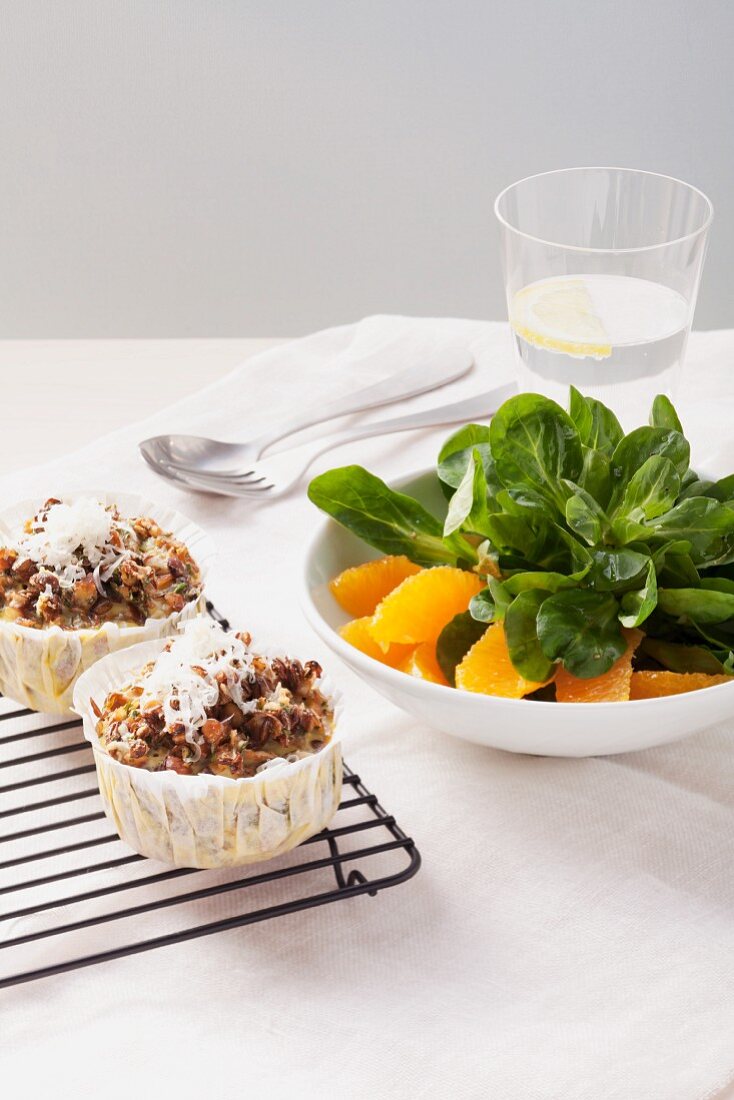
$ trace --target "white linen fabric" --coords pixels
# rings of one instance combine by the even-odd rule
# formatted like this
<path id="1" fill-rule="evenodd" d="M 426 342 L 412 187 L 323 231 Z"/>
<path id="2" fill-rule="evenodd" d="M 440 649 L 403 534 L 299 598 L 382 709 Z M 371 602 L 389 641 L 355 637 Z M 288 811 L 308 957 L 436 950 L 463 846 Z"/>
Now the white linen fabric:
<path id="1" fill-rule="evenodd" d="M 298 574 L 305 541 L 320 518 L 301 491 L 271 505 L 185 494 L 157 480 L 138 457 L 136 442 L 160 430 L 193 431 L 230 439 L 254 434 L 292 409 L 385 374 L 384 353 L 398 351 L 407 365 L 440 340 L 473 345 L 478 365 L 441 394 L 447 401 L 478 392 L 513 376 L 508 327 L 474 322 L 380 317 L 321 333 L 265 352 L 225 379 L 157 416 L 49 465 L 0 479 L 0 501 L 88 486 L 141 492 L 181 510 L 209 531 L 220 547 L 209 594 L 234 623 L 305 658 L 318 658 L 345 693 L 344 755 L 418 844 L 424 864 L 416 878 L 395 889 L 0 992 L 0 1051 L 4 1097 L 130 1097 L 475 1098 L 498 1100 L 701 1100 L 722 1094 L 734 1071 L 734 743 L 730 728 L 717 728 L 677 744 L 619 758 L 568 760 L 512 756 L 470 745 L 418 725 L 349 673 L 310 632 L 297 607 Z M 731 436 L 734 384 L 729 366 L 734 332 L 692 335 L 680 408 L 695 447 L 713 452 Z M 316 469 L 356 460 L 388 479 L 431 463 L 444 433 L 434 430 L 365 441 L 322 456 Z M 93 946 L 114 944 L 129 932 L 113 923 L 97 931 Z M 197 922 L 218 919 L 219 900 L 196 903 Z M 0 930 L 0 940 L 39 926 L 28 917 Z M 41 965 L 57 945 L 47 939 L 36 946 L 32 964 Z M 439 397 L 430 393 L 410 402 L 411 409 L 431 406 Z M 110 385 L 110 422 L 114 423 L 114 386 L 101 375 L 96 384 Z"/>

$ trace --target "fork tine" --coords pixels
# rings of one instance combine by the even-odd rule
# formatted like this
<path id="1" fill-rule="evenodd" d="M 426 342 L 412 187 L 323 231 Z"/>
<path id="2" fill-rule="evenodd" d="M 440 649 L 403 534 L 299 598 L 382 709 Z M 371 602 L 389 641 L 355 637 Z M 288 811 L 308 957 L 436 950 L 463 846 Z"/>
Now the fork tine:
<path id="1" fill-rule="evenodd" d="M 256 481 L 242 482 L 229 478 L 218 478 L 208 480 L 207 484 L 215 489 L 220 486 L 225 486 L 236 491 L 242 495 L 260 495 L 275 488 L 274 483 L 268 480 L 263 476 Z"/>
<path id="2" fill-rule="evenodd" d="M 226 486 L 239 496 L 244 497 L 264 497 L 276 488 L 273 483 L 261 484 L 250 486 L 241 485 L 228 482 Z"/>
<path id="3" fill-rule="evenodd" d="M 253 486 L 266 480 L 265 475 L 261 473 L 258 477 L 252 476 L 259 471 L 252 471 L 246 475 L 241 474 L 231 475 L 215 475 L 216 480 L 224 480 L 232 484 L 253 485 Z"/>
<path id="4" fill-rule="evenodd" d="M 198 475 L 186 474 L 185 479 L 191 487 L 205 489 L 214 492 L 228 493 L 243 497 L 250 497 L 261 496 L 274 489 L 275 485 L 263 475 L 257 480 L 238 481 L 229 477 Z"/>
<path id="5" fill-rule="evenodd" d="M 180 471 L 165 464 L 160 464 L 155 468 L 159 474 L 175 484 L 182 485 L 194 490 L 205 491 L 232 497 L 255 499 L 277 499 L 280 493 L 275 484 L 269 481 L 266 485 L 264 477 L 252 484 L 233 484 L 229 478 L 215 478 L 209 479 L 204 476 L 185 475 Z"/>
<path id="6" fill-rule="evenodd" d="M 180 476 L 191 482 L 206 482 L 212 485 L 226 484 L 233 485 L 255 485 L 265 480 L 265 475 L 258 469 L 235 471 L 213 470 L 195 470 L 190 466 L 183 466 L 175 462 L 168 461 L 164 464 L 172 474 Z"/>
<path id="7" fill-rule="evenodd" d="M 172 469 L 188 477 L 208 478 L 230 480 L 247 479 L 257 475 L 260 472 L 255 468 L 247 470 L 227 469 L 223 468 L 212 470 L 190 467 L 169 460 L 166 464 Z"/>

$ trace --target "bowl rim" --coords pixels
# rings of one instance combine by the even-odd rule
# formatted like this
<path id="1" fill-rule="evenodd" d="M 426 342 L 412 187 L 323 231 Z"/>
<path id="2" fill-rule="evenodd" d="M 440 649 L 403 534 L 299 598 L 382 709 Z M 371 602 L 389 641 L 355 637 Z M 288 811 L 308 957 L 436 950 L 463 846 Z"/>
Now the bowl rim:
<path id="1" fill-rule="evenodd" d="M 367 674 L 379 668 L 379 674 L 399 688 L 408 675 L 365 654 L 344 640 L 331 626 L 320 613 L 313 598 L 309 577 L 311 563 L 316 557 L 320 542 L 327 536 L 332 525 L 338 527 L 337 521 L 327 515 L 317 526 L 308 541 L 303 557 L 300 579 L 300 602 L 305 618 L 316 634 L 348 664 L 354 664 Z M 697 691 L 647 699 L 573 703 L 548 700 L 533 700 L 533 707 L 552 708 L 555 714 L 561 708 L 569 713 L 579 714 L 589 707 L 595 713 L 612 708 L 616 713 L 621 702 L 639 709 L 670 705 L 670 700 L 697 696 Z M 527 700 L 472 692 L 461 692 L 461 700 L 474 699 L 479 702 L 468 704 L 476 707 L 504 705 L 527 707 Z M 455 693 L 460 689 L 411 676 L 418 691 L 446 699 L 446 692 Z M 403 491 L 420 479 L 436 475 L 434 467 L 426 467 L 395 479 L 390 484 Z M 715 691 L 731 691 L 734 686 L 734 675 L 729 683 L 716 684 L 704 689 L 708 693 Z M 369 544 L 363 544 L 371 551 Z"/>

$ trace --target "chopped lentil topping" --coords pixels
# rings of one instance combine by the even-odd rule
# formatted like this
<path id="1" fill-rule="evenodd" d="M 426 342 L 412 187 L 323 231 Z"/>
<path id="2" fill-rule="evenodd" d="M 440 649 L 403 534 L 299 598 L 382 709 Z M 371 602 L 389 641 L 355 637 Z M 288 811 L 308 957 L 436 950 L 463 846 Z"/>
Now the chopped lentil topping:
<path id="1" fill-rule="evenodd" d="M 106 506 L 91 498 L 78 498 L 69 504 L 50 497 L 12 542 L 0 547 L 0 619 L 16 621 L 19 625 L 42 628 L 53 625 L 69 630 L 98 626 L 107 621 L 130 625 L 143 623 L 149 618 L 165 618 L 199 597 L 202 589 L 200 571 L 185 545 L 149 517 L 122 517 L 115 505 Z"/>
<path id="2" fill-rule="evenodd" d="M 188 622 L 178 637 L 171 639 L 156 660 L 148 663 L 132 681 L 107 696 L 100 708 L 92 699 L 92 706 L 98 718 L 97 732 L 108 753 L 124 764 L 156 771 L 171 770 L 181 775 L 214 774 L 235 778 L 249 777 L 275 763 L 291 762 L 318 751 L 329 741 L 333 712 L 319 685 L 322 670 L 315 660 L 305 663 L 286 657 L 267 658 L 252 652 L 249 634 L 228 634 L 217 624 L 201 618 Z"/>

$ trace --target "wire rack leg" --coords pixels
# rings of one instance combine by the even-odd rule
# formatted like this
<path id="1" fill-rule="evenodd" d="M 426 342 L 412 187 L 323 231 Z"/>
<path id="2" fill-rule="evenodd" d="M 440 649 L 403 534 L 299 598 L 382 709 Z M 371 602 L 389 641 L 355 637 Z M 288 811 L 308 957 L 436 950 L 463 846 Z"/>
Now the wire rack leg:
<path id="1" fill-rule="evenodd" d="M 356 885 L 360 885 L 366 883 L 367 879 L 357 868 L 350 871 L 345 879 L 341 862 L 334 862 L 333 868 L 337 884 L 340 890 L 345 890 Z M 341 854 L 337 841 L 334 837 L 329 837 L 328 842 L 331 855 L 336 861 Z M 368 895 L 372 897 L 376 896 L 378 891 L 376 889 L 367 891 Z"/>

